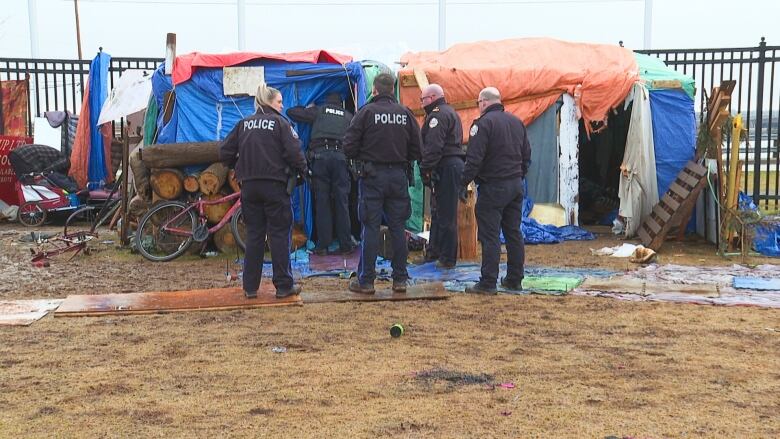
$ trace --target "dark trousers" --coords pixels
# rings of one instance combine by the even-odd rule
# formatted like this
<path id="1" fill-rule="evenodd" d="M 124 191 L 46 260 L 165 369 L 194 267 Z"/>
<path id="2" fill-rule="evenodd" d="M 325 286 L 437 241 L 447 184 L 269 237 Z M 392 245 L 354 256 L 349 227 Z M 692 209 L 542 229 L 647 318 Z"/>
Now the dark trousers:
<path id="1" fill-rule="evenodd" d="M 315 225 L 317 233 L 317 249 L 325 249 L 332 243 L 334 226 L 341 250 L 350 248 L 352 244 L 351 231 L 351 223 L 349 213 L 349 199 L 351 180 L 345 157 L 342 152 L 321 150 L 314 153 L 315 157 L 312 164 L 313 184 L 315 195 Z"/>
<path id="2" fill-rule="evenodd" d="M 411 208 L 406 171 L 401 166 L 391 167 L 376 164 L 374 175 L 361 178 L 359 182 L 359 193 L 358 216 L 361 222 L 361 252 L 358 273 L 359 282 L 363 285 L 373 285 L 376 275 L 375 267 L 379 246 L 379 231 L 383 214 L 391 236 L 393 255 L 391 263 L 393 271 L 392 276 L 395 281 L 406 281 L 408 277 L 406 265 L 407 261 L 408 250 L 405 232 L 405 223 L 411 213 Z"/>
<path id="3" fill-rule="evenodd" d="M 286 193 L 286 184 L 281 182 L 269 180 L 247 180 L 242 183 L 241 196 L 244 221 L 246 225 L 247 233 L 243 279 L 243 287 L 245 291 L 254 292 L 258 290 L 261 280 L 264 251 L 264 244 L 267 236 L 272 258 L 273 276 L 272 281 L 277 290 L 287 290 L 293 286 L 293 279 L 289 255 L 291 244 L 291 235 L 293 214 L 291 208 L 290 196 Z"/>
<path id="4" fill-rule="evenodd" d="M 456 263 L 458 251 L 458 232 L 457 223 L 458 197 L 461 177 L 464 167 L 464 162 L 462 158 L 454 156 L 443 157 L 435 170 L 438 177 L 433 186 L 433 191 L 430 237 L 428 251 L 429 259 L 437 259 L 443 263 Z"/>
<path id="5" fill-rule="evenodd" d="M 506 280 L 512 282 L 517 282 L 522 280 L 524 276 L 524 242 L 521 230 L 522 206 L 524 195 L 522 177 L 480 184 L 478 188 L 478 194 L 475 211 L 478 228 L 478 238 L 482 248 L 481 285 L 491 288 L 495 287 L 498 279 L 501 247 L 499 233 L 503 230 L 507 252 L 507 269 Z"/>

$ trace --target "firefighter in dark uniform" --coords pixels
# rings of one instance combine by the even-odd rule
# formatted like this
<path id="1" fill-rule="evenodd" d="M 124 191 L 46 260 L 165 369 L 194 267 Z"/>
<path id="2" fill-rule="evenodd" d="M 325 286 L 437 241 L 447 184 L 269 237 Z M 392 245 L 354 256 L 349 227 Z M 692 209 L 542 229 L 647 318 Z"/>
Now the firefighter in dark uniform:
<path id="1" fill-rule="evenodd" d="M 220 147 L 220 160 L 230 166 L 235 165 L 236 177 L 241 185 L 241 199 L 244 219 L 247 229 L 247 237 L 243 278 L 244 294 L 249 298 L 255 298 L 261 281 L 264 245 L 267 235 L 273 263 L 273 283 L 276 288 L 276 298 L 282 298 L 301 293 L 300 286 L 294 284 L 289 256 L 293 221 L 288 182 L 294 172 L 304 177 L 308 171 L 298 137 L 291 125 L 281 114 L 283 106 L 280 91 L 262 84 L 258 89 L 255 103 L 256 113 L 240 121 L 225 139 Z"/>
<path id="2" fill-rule="evenodd" d="M 317 234 L 317 243 L 314 249 L 315 254 L 324 255 L 332 241 L 334 225 L 339 244 L 339 254 L 349 253 L 354 249 L 350 230 L 351 224 L 349 213 L 349 197 L 351 185 L 349 172 L 342 144 L 344 135 L 353 115 L 343 107 L 341 96 L 335 92 L 326 96 L 326 104 L 318 106 L 311 105 L 307 107 L 298 106 L 287 109 L 287 116 L 298 122 L 311 124 L 311 139 L 308 153 L 312 175 L 312 184 L 315 195 L 315 223 Z"/>
<path id="3" fill-rule="evenodd" d="M 481 277 L 478 283 L 466 288 L 466 293 L 495 294 L 499 269 L 501 246 L 498 232 L 503 231 L 507 253 L 507 272 L 500 285 L 509 290 L 521 290 L 524 273 L 524 243 L 521 228 L 523 194 L 523 179 L 527 173 L 531 155 L 531 150 L 524 124 L 515 116 L 504 111 L 499 92 L 495 87 L 487 87 L 480 92 L 478 102 L 481 115 L 471 126 L 462 185 L 464 189 L 473 179 L 479 185 L 475 211 L 478 229 L 478 239 L 481 243 L 482 251 Z"/>
<path id="4" fill-rule="evenodd" d="M 410 110 L 398 104 L 393 95 L 395 78 L 383 72 L 374 79 L 371 101 L 358 111 L 347 131 L 344 142 L 345 155 L 349 158 L 358 161 L 359 191 L 358 217 L 362 225 L 361 236 L 361 252 L 357 279 L 350 282 L 349 289 L 355 293 L 374 294 L 375 266 L 379 245 L 379 231 L 383 216 L 388 226 L 392 241 L 393 292 L 405 292 L 408 275 L 406 267 L 408 252 L 405 230 L 405 222 L 411 214 L 411 205 L 408 191 L 410 163 L 420 159 L 420 133 L 418 123 Z"/>
<path id="5" fill-rule="evenodd" d="M 420 165 L 421 176 L 424 183 L 432 189 L 433 198 L 431 204 L 431 225 L 429 243 L 425 257 L 426 262 L 437 260 L 438 268 L 453 268 L 456 264 L 458 249 L 457 210 L 459 193 L 464 165 L 465 152 L 462 145 L 462 125 L 459 117 L 451 106 L 446 103 L 443 89 L 437 84 L 431 84 L 422 90 L 421 101 L 427 115 L 422 126 L 422 159 Z"/>

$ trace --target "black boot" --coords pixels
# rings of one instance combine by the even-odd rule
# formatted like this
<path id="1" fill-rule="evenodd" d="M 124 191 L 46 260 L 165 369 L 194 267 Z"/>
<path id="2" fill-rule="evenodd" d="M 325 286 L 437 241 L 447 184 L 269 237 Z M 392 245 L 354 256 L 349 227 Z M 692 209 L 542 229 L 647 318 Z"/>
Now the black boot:
<path id="1" fill-rule="evenodd" d="M 297 295 L 299 295 L 301 291 L 301 286 L 299 285 L 294 285 L 289 289 L 285 290 L 281 290 L 277 289 L 276 293 L 276 297 L 277 299 L 281 299 L 292 296 Z"/>

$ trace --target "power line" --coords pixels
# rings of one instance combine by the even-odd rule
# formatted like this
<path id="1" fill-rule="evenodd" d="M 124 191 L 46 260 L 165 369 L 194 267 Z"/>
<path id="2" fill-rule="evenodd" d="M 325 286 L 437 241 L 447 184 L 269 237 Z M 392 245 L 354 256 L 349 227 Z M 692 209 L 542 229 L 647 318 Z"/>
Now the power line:
<path id="1" fill-rule="evenodd" d="M 417 0 L 393 2 L 384 1 L 372 2 L 361 1 L 349 2 L 336 2 L 310 1 L 291 1 L 287 2 L 277 1 L 252 1 L 246 2 L 247 5 L 260 6 L 376 6 L 414 6 L 437 5 L 438 1 L 421 1 Z M 452 0 L 446 2 L 447 6 L 474 6 L 531 5 L 579 4 L 612 3 L 640 3 L 646 0 L 490 0 L 486 1 Z M 85 3 L 122 4 L 143 4 L 166 5 L 191 5 L 233 6 L 237 3 L 232 0 L 227 0 L 222 2 L 213 0 L 189 0 L 185 1 L 171 0 L 80 0 Z M 66 2 L 70 2 L 73 0 L 60 0 Z"/>

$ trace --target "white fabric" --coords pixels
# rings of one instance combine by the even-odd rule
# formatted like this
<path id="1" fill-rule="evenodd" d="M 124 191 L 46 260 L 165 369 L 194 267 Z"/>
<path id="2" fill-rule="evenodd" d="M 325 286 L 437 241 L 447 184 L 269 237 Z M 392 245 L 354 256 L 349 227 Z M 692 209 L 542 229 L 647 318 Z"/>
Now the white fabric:
<path id="1" fill-rule="evenodd" d="M 649 93 L 643 84 L 637 83 L 633 87 L 631 92 L 626 100 L 626 105 L 633 100 L 633 105 L 623 162 L 621 166 L 621 174 L 619 186 L 619 194 L 620 200 L 619 215 L 626 219 L 625 236 L 630 238 L 634 236 L 642 222 L 650 213 L 659 200 L 656 175 L 656 169 Z"/>
<path id="2" fill-rule="evenodd" d="M 144 76 L 143 72 L 139 70 L 127 70 L 119 77 L 109 97 L 105 102 L 101 110 L 98 122 L 98 125 L 113 121 L 142 110 L 146 109 L 152 90 L 151 75 Z"/>
<path id="3" fill-rule="evenodd" d="M 35 117 L 33 123 L 34 131 L 33 129 L 34 136 L 33 143 L 37 144 L 49 146 L 61 152 L 62 142 L 62 129 L 65 124 L 61 125 L 56 128 L 52 128 L 48 121 L 45 117 Z"/>
<path id="4" fill-rule="evenodd" d="M 58 194 L 52 191 L 48 188 L 44 186 L 36 185 L 29 186 L 27 185 L 23 185 L 21 186 L 24 198 L 24 202 L 36 202 L 46 200 L 52 200 L 60 198 Z"/>
<path id="5" fill-rule="evenodd" d="M 577 108 L 574 98 L 567 94 L 563 94 L 563 104 L 560 111 L 561 118 L 560 129 L 559 187 L 559 203 L 565 211 L 567 225 L 578 225 L 579 200 L 579 152 L 578 148 L 579 138 L 579 124 L 577 114 Z"/>

